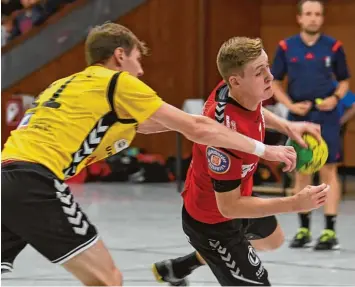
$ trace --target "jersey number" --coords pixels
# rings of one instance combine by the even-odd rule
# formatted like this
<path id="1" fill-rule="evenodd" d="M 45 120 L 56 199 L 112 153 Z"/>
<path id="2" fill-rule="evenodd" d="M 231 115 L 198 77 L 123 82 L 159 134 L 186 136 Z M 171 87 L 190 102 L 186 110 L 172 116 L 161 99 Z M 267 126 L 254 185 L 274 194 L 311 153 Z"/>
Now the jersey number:
<path id="1" fill-rule="evenodd" d="M 59 87 L 59 88 L 52 96 L 49 100 L 44 102 L 42 105 L 46 107 L 57 109 L 62 105 L 56 101 L 60 95 L 67 86 L 75 77 L 74 75 L 73 77 L 72 77 Z"/>

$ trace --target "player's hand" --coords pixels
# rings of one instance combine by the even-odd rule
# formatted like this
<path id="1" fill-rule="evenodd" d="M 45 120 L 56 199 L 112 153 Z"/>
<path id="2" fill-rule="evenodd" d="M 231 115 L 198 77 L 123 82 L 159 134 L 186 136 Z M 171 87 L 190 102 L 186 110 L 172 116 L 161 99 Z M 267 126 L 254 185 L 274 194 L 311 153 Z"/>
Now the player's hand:
<path id="1" fill-rule="evenodd" d="M 266 160 L 271 161 L 276 161 L 284 163 L 283 171 L 286 172 L 292 171 L 296 166 L 296 162 L 297 156 L 295 151 L 293 147 L 289 146 L 275 146 L 265 145 L 265 150 L 264 154 L 260 157 Z"/>
<path id="2" fill-rule="evenodd" d="M 306 133 L 307 133 L 315 137 L 318 141 L 319 142 L 321 142 L 321 129 L 320 125 L 308 122 L 290 122 L 290 120 L 287 124 L 286 130 L 286 134 L 293 140 L 294 140 L 303 147 L 307 149 L 307 143 L 303 140 L 302 136 Z"/>
<path id="3" fill-rule="evenodd" d="M 301 101 L 303 102 L 293 103 L 289 108 L 289 110 L 294 114 L 296 114 L 302 116 L 306 115 L 310 110 L 312 106 L 312 102 L 310 101 Z"/>
<path id="4" fill-rule="evenodd" d="M 338 103 L 338 100 L 336 96 L 331 96 L 326 98 L 322 101 L 322 102 L 316 105 L 317 109 L 321 111 L 330 111 L 335 109 Z"/>
<path id="5" fill-rule="evenodd" d="M 310 186 L 310 185 L 306 187 L 298 193 L 292 196 L 292 200 L 294 201 L 293 207 L 293 211 L 296 212 L 307 212 L 320 207 L 324 205 L 326 201 L 330 188 L 330 186 L 325 184 L 320 184 L 322 185 L 314 186 Z"/>

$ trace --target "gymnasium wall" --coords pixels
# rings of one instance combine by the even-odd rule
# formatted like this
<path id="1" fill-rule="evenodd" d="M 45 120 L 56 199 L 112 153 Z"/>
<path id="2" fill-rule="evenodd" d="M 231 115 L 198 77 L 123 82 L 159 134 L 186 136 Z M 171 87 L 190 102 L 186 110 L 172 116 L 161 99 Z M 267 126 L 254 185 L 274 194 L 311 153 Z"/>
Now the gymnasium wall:
<path id="1" fill-rule="evenodd" d="M 151 55 L 144 60 L 145 74 L 142 79 L 153 87 L 164 100 L 180 109 L 185 99 L 206 97 L 220 79 L 215 64 L 217 52 L 222 42 L 232 36 L 239 35 L 262 38 L 266 49 L 271 59 L 278 42 L 282 39 L 298 32 L 298 27 L 295 20 L 296 10 L 296 0 L 183 0 L 176 1 L 156 0 L 150 0 L 116 21 L 131 28 L 139 37 L 145 41 L 151 49 Z M 2 97 L 2 110 L 6 99 L 15 92 L 19 91 L 36 95 L 43 89 L 56 79 L 78 71 L 85 67 L 83 48 L 83 43 L 44 67 L 3 92 Z M 355 74 L 355 0 L 329 0 L 327 6 L 325 32 L 342 41 L 348 57 L 348 61 L 351 71 Z M 138 135 L 134 144 L 144 148 L 151 152 L 159 152 L 166 156 L 174 154 L 175 150 L 175 134 L 171 133 L 152 135 Z M 8 134 L 2 117 L 2 144 L 6 139 Z M 184 141 L 184 154 L 190 153 L 191 143 Z M 355 91 L 355 79 L 350 85 Z"/>

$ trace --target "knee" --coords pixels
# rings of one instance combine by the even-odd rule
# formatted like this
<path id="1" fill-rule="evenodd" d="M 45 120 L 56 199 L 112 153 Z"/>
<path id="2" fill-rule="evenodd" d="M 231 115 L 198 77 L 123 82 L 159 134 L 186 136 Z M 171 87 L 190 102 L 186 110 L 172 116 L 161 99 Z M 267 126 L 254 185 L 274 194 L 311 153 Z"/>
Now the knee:
<path id="1" fill-rule="evenodd" d="M 281 247 L 283 244 L 285 240 L 285 237 L 283 231 L 280 229 L 275 233 L 271 235 L 267 238 L 259 240 L 255 240 L 251 241 L 252 244 L 255 249 L 259 251 L 270 251 L 275 250 Z"/>
<path id="2" fill-rule="evenodd" d="M 275 250 L 279 248 L 284 244 L 285 240 L 285 236 L 282 230 L 277 237 L 272 241 L 270 242 L 268 250 Z"/>

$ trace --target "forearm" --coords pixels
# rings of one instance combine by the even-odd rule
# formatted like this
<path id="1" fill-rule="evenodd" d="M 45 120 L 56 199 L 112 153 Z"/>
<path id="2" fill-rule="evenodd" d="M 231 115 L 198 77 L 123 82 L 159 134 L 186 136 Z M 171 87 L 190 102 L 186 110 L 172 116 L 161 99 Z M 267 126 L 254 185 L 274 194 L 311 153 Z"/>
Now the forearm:
<path id="1" fill-rule="evenodd" d="M 338 98 L 343 98 L 349 89 L 349 81 L 347 80 L 343 80 L 345 81 L 340 81 L 334 93 L 335 94 L 336 94 L 340 97 Z"/>
<path id="2" fill-rule="evenodd" d="M 163 125 L 158 122 L 153 121 L 148 119 L 148 120 L 138 126 L 137 132 L 143 134 L 147 134 L 160 133 L 164 132 L 171 131 L 169 128 Z"/>
<path id="3" fill-rule="evenodd" d="M 241 151 L 246 153 L 259 155 L 263 153 L 259 148 L 265 148 L 263 144 L 230 129 L 205 116 L 194 116 L 196 122 L 195 126 L 196 128 L 194 131 L 192 128 L 187 132 L 183 134 L 192 141 L 202 144 L 233 149 Z"/>
<path id="4" fill-rule="evenodd" d="M 276 115 L 270 111 L 264 108 L 263 108 L 262 112 L 263 111 L 265 123 L 266 128 L 272 129 L 277 131 L 283 134 L 287 135 L 288 129 L 287 131 L 288 125 L 288 121 Z"/>
<path id="5" fill-rule="evenodd" d="M 288 108 L 293 104 L 292 100 L 289 97 L 284 90 L 282 86 L 282 82 L 275 80 L 274 79 L 272 87 L 274 92 L 274 96 L 277 100 L 279 102 L 283 104 Z"/>
<path id="6" fill-rule="evenodd" d="M 273 198 L 269 198 L 247 197 L 242 196 L 229 205 L 228 212 L 224 212 L 223 216 L 230 218 L 257 218 L 269 216 L 279 214 L 292 212 L 294 209 L 292 197 Z"/>

